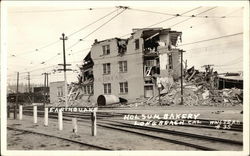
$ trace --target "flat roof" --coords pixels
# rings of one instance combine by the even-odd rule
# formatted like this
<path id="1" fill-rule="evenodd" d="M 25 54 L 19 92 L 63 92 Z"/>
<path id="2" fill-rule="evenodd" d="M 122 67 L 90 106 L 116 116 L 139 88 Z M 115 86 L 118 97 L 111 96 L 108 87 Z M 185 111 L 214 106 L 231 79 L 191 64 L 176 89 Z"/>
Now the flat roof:
<path id="1" fill-rule="evenodd" d="M 243 80 L 243 77 L 241 76 L 231 76 L 219 75 L 218 77 L 223 79 L 234 80 Z"/>
<path id="2" fill-rule="evenodd" d="M 52 83 L 64 83 L 66 81 L 56 81 L 54 82 L 49 82 Z"/>

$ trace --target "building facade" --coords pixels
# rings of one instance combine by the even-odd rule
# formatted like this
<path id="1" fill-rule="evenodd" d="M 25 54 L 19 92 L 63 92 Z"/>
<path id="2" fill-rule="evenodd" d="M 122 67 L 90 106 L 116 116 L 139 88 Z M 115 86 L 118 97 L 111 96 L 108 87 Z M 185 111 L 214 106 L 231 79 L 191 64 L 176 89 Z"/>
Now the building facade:
<path id="1" fill-rule="evenodd" d="M 55 82 L 51 82 L 50 85 L 50 103 L 54 104 L 55 103 L 59 103 L 57 102 L 61 101 L 65 99 L 64 95 L 65 97 L 65 88 L 64 90 L 65 86 L 65 81 L 59 81 Z"/>
<path id="2" fill-rule="evenodd" d="M 133 32 L 130 37 L 126 39 L 114 38 L 101 41 L 95 41 L 88 55 L 84 58 L 82 67 L 81 68 L 81 82 L 84 87 L 85 93 L 91 95 L 95 101 L 99 95 L 114 95 L 118 97 L 123 98 L 129 101 L 138 99 L 139 98 L 148 98 L 159 94 L 156 80 L 159 78 L 170 77 L 177 80 L 180 76 L 181 73 L 180 68 L 180 55 L 179 51 L 176 47 L 181 38 L 181 32 L 171 31 L 170 29 L 156 28 L 146 28 L 144 29 L 133 29 Z"/>

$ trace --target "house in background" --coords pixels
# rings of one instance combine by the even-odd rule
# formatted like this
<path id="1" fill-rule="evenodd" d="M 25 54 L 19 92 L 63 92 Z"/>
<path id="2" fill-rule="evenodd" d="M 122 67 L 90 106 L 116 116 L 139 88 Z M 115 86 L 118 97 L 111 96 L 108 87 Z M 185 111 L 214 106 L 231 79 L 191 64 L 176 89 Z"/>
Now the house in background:
<path id="1" fill-rule="evenodd" d="M 219 75 L 218 78 L 218 85 L 219 83 L 218 89 L 231 88 L 236 88 L 243 89 L 243 72 L 240 72 L 236 73 L 226 73 L 223 75 Z"/>
<path id="2" fill-rule="evenodd" d="M 91 50 L 84 59 L 81 69 L 81 74 L 80 83 L 83 84 L 86 95 L 92 96 L 95 102 L 99 95 L 113 95 L 129 100 L 127 101 L 158 95 L 158 89 L 156 79 L 159 78 L 171 78 L 175 80 L 179 79 L 181 74 L 180 67 L 180 52 L 177 48 L 178 42 L 180 42 L 182 33 L 168 29 L 158 28 L 146 28 L 142 29 L 133 29 L 133 32 L 130 37 L 126 39 L 114 38 L 101 41 L 96 40 L 92 46 Z"/>
<path id="3" fill-rule="evenodd" d="M 58 103 L 60 101 L 64 100 L 65 98 L 64 99 L 65 85 L 65 81 L 58 81 L 56 82 L 51 82 L 50 85 L 50 103 Z"/>

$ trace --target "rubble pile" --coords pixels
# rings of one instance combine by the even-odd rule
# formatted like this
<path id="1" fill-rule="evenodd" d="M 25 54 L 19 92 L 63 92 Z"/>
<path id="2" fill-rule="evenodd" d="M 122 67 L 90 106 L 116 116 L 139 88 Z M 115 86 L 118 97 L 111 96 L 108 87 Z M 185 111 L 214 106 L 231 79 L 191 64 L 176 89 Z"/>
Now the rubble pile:
<path id="1" fill-rule="evenodd" d="M 119 105 L 115 105 L 115 107 L 137 107 L 162 105 L 163 106 L 177 105 L 196 106 L 231 106 L 238 105 L 243 103 L 243 90 L 236 88 L 230 88 L 218 89 L 218 81 L 217 72 L 213 72 L 213 69 L 209 66 L 205 66 L 205 72 L 201 72 L 192 67 L 190 69 L 184 70 L 183 85 L 183 105 L 181 102 L 181 89 L 180 80 L 175 82 L 171 76 L 167 77 L 156 77 L 154 81 L 156 88 L 159 88 L 159 94 L 148 98 L 138 98 L 128 103 L 123 103 Z M 84 91 L 82 83 L 72 83 L 69 87 L 68 102 L 68 106 L 94 106 L 96 105 L 93 99 L 93 94 L 83 94 L 87 91 Z M 65 99 L 63 98 L 59 99 L 58 106 L 65 106 Z"/>
<path id="2" fill-rule="evenodd" d="M 213 68 L 205 67 L 206 71 L 205 72 L 201 72 L 197 70 L 193 67 L 185 71 L 184 81 L 183 86 L 183 105 L 192 106 L 196 106 L 200 105 L 207 106 L 225 106 L 232 105 L 230 106 L 238 105 L 243 103 L 243 89 L 233 88 L 229 89 L 227 88 L 219 90 L 217 86 L 218 86 L 217 76 L 217 72 L 213 72 Z M 161 83 L 163 87 L 162 92 L 161 90 L 159 99 L 159 95 L 151 97 L 144 101 L 144 105 L 181 105 L 181 89 L 180 82 L 171 82 L 170 84 L 168 80 L 168 85 L 165 83 Z M 160 104 L 159 102 L 160 99 Z"/>
<path id="3" fill-rule="evenodd" d="M 91 99 L 91 95 L 84 95 L 83 86 L 78 83 L 71 83 L 68 87 L 68 106 L 71 107 L 91 107 L 95 106 L 95 103 L 91 102 L 90 97 Z M 65 97 L 63 96 L 59 98 L 57 103 L 54 104 L 56 107 L 65 106 Z"/>

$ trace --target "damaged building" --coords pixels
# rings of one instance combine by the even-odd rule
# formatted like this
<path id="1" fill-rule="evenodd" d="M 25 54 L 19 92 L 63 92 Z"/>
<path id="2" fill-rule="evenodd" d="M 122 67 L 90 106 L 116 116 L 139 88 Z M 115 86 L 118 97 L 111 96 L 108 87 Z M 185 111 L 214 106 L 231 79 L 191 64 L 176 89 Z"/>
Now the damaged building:
<path id="1" fill-rule="evenodd" d="M 140 98 L 148 98 L 159 94 L 158 89 L 160 81 L 171 81 L 178 80 L 181 75 L 181 69 L 180 51 L 177 47 L 178 43 L 181 42 L 181 32 L 173 31 L 171 29 L 155 28 L 145 28 L 143 29 L 133 29 L 133 32 L 129 38 L 125 39 L 117 38 L 113 38 L 101 41 L 95 40 L 90 51 L 84 59 L 81 68 L 81 74 L 79 78 L 79 82 L 83 87 L 83 91 L 86 96 L 90 97 L 89 99 L 96 101 L 99 95 L 110 95 L 131 101 Z M 161 90 L 166 86 L 163 82 Z"/>

